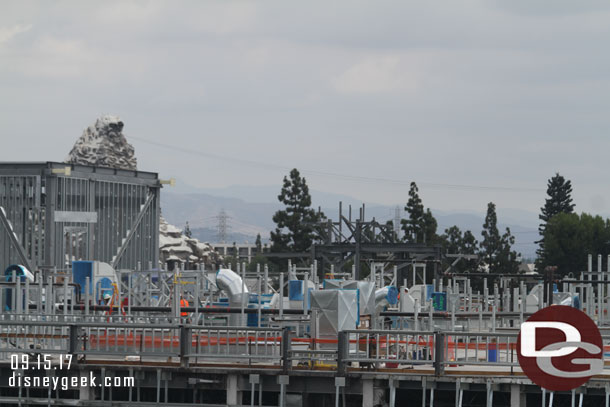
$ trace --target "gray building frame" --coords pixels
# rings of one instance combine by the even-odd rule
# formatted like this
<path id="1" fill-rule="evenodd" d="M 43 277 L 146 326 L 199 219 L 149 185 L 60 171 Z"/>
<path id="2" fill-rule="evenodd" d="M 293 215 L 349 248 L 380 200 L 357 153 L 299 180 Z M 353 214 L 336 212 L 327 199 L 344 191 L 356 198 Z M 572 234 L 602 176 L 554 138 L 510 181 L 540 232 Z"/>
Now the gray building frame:
<path id="1" fill-rule="evenodd" d="M 24 263 L 31 269 L 68 269 L 74 260 L 97 260 L 107 262 L 117 269 L 135 269 L 139 267 L 158 267 L 159 251 L 160 180 L 157 173 L 51 162 L 8 162 L 0 163 L 0 256 L 0 269 L 15 263 Z"/>

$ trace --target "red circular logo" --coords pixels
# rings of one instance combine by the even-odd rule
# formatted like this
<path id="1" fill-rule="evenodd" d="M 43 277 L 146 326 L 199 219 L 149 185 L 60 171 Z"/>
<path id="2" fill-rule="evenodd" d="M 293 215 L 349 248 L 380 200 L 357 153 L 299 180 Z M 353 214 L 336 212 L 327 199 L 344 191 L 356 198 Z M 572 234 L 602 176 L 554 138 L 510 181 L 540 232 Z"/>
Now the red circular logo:
<path id="1" fill-rule="evenodd" d="M 568 391 L 580 386 L 586 382 L 594 375 L 600 373 L 603 369 L 603 344 L 600 332 L 594 322 L 583 312 L 575 308 L 567 306 L 550 306 L 542 309 L 531 316 L 521 327 L 517 342 L 517 352 L 520 365 L 526 375 L 536 384 L 550 391 Z"/>

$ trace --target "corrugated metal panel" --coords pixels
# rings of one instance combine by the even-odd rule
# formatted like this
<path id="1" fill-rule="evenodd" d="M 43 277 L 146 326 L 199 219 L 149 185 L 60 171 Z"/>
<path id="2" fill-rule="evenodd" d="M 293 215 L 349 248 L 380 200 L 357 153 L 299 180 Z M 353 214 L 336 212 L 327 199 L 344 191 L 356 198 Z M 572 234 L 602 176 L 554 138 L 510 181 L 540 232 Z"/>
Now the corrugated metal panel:
<path id="1" fill-rule="evenodd" d="M 118 268 L 135 269 L 140 264 L 147 268 L 150 262 L 155 267 L 158 262 L 159 193 L 160 187 L 157 174 L 77 165 L 71 166 L 71 175 L 53 174 L 51 170 L 64 168 L 67 164 L 57 163 L 0 163 L 0 206 L 7 208 L 7 217 L 14 226 L 18 239 L 34 265 L 63 269 L 68 268 L 73 260 L 98 260 L 110 263 L 120 250 L 132 229 L 131 238 L 122 250 Z M 64 216 L 71 212 L 86 213 L 86 216 Z M 0 256 L 0 262 L 5 264 L 9 260 Z M 139 219 L 138 225 L 134 229 L 134 223 Z M 97 222 L 91 222 L 95 214 Z"/>

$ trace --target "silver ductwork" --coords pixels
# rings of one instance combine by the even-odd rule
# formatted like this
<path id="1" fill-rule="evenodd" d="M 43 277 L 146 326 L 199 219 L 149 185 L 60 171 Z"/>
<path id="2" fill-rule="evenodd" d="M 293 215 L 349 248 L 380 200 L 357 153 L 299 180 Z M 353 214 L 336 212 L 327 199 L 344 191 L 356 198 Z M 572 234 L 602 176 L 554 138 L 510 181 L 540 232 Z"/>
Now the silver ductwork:
<path id="1" fill-rule="evenodd" d="M 398 292 L 395 286 L 386 286 L 375 291 L 375 311 L 378 313 L 385 307 L 389 305 L 394 305 L 398 303 Z"/>
<path id="2" fill-rule="evenodd" d="M 219 289 L 225 292 L 229 300 L 229 306 L 239 308 L 243 307 L 248 308 L 249 292 L 245 283 L 239 275 L 230 269 L 220 269 L 216 274 L 216 284 Z M 230 326 L 246 326 L 246 316 L 239 314 L 231 314 L 229 317 L 228 322 Z"/>
<path id="3" fill-rule="evenodd" d="M 241 304 L 243 294 L 244 295 L 248 295 L 249 291 L 245 283 L 239 275 L 230 269 L 220 269 L 216 274 L 216 283 L 218 288 L 224 291 L 227 295 L 231 304 Z"/>

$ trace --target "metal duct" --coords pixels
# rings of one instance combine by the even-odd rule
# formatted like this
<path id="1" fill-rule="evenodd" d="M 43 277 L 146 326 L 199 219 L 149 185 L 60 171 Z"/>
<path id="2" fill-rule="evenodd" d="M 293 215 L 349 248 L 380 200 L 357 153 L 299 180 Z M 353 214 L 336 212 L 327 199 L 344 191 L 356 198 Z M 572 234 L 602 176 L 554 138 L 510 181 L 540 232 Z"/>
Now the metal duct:
<path id="1" fill-rule="evenodd" d="M 383 308 L 389 305 L 393 305 L 397 304 L 398 300 L 398 290 L 393 286 L 386 286 L 382 288 L 375 291 L 375 308 L 376 312 L 380 312 Z"/>
<path id="2" fill-rule="evenodd" d="M 230 303 L 241 303 L 242 299 L 242 294 L 248 294 L 248 288 L 239 275 L 230 269 L 220 269 L 216 274 L 216 283 L 219 289 L 223 290 L 228 295 Z"/>
<path id="3" fill-rule="evenodd" d="M 23 265 L 10 265 L 5 271 L 6 280 L 9 281 L 12 279 L 12 272 L 15 271 L 16 278 L 21 277 L 21 281 L 25 281 L 25 279 L 29 280 L 32 284 L 34 281 L 34 275 Z"/>

